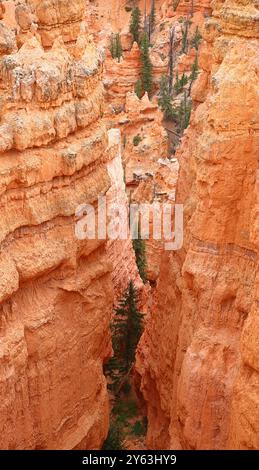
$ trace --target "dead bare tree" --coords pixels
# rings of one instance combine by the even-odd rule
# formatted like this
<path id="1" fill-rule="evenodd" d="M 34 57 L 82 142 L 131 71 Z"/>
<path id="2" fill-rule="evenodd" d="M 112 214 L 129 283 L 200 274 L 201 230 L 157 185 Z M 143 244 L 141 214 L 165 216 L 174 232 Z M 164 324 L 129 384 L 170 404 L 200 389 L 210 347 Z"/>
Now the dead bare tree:
<path id="1" fill-rule="evenodd" d="M 191 17 L 193 17 L 194 13 L 194 0 L 191 0 Z"/>
<path id="2" fill-rule="evenodd" d="M 169 93 L 170 95 L 172 94 L 173 86 L 173 76 L 174 72 L 175 54 L 174 48 L 175 36 L 175 27 L 174 27 L 170 30 L 169 35 L 169 64 L 168 69 L 169 67 L 169 74 L 168 72 L 169 77 L 168 84 L 169 89 Z"/>

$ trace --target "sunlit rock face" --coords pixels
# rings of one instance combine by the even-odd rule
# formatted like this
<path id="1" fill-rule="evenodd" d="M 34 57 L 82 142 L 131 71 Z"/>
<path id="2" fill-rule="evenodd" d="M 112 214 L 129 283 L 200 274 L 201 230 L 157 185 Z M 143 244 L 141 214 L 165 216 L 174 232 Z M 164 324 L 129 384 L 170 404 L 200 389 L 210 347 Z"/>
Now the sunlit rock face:
<path id="1" fill-rule="evenodd" d="M 50 47 L 58 36 L 62 36 L 63 40 L 68 43 L 77 39 L 80 29 L 80 24 L 84 18 L 85 10 L 85 0 L 78 0 L 74 1 L 66 0 L 27 0 L 22 3 L 17 5 L 16 10 L 16 16 L 18 24 L 20 27 L 21 33 L 27 33 L 33 26 L 33 24 L 37 24 L 37 30 L 41 38 L 44 47 Z"/>
<path id="2" fill-rule="evenodd" d="M 141 381 L 141 389 L 147 405 L 149 424 L 147 442 L 149 448 L 220 449 L 257 449 L 259 445 L 259 380 L 257 336 L 258 328 L 258 181 L 257 172 L 258 138 L 257 121 L 258 98 L 256 87 L 258 68 L 257 57 L 258 43 L 256 39 L 255 26 L 257 15 L 256 2 L 227 1 L 215 3 L 215 16 L 205 24 L 204 33 L 206 41 L 200 53 L 201 75 L 193 91 L 195 98 L 200 104 L 192 115 L 191 124 L 186 132 L 177 155 L 180 161 L 180 174 L 177 189 L 177 202 L 184 204 L 185 222 L 185 242 L 182 250 L 164 255 L 152 312 L 138 353 L 137 368 Z"/>
<path id="3" fill-rule="evenodd" d="M 88 33 L 86 24 L 81 21 L 85 13 L 85 5 L 83 1 L 69 2 L 32 1 L 1 5 L 0 42 L 0 81 L 1 99 L 0 122 L 0 363 L 1 430 L 0 449 L 100 449 L 107 435 L 109 424 L 109 407 L 106 381 L 102 368 L 111 355 L 110 322 L 114 306 L 132 279 L 140 290 L 142 305 L 144 309 L 148 292 L 139 276 L 131 239 L 122 240 L 93 237 L 92 241 L 78 234 L 77 226 L 83 219 L 85 204 L 91 204 L 97 214 L 99 198 L 105 196 L 107 204 L 122 204 L 128 210 L 121 156 L 120 131 L 110 130 L 108 134 L 104 118 L 103 56 Z"/>

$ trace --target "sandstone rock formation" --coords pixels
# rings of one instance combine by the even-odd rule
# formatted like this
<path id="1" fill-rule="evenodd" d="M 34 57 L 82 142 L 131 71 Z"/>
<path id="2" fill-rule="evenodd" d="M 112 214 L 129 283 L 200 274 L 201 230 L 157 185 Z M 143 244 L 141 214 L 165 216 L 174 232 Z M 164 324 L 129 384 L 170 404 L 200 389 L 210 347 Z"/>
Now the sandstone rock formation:
<path id="1" fill-rule="evenodd" d="M 114 288 L 115 302 L 119 301 L 128 285 L 130 279 L 139 290 L 143 310 L 145 306 L 148 294 L 148 287 L 145 288 L 136 268 L 136 260 L 131 237 L 129 231 L 128 223 L 129 217 L 129 203 L 126 191 L 126 187 L 124 179 L 124 171 L 122 163 L 121 146 L 121 135 L 119 129 L 112 129 L 108 131 L 109 139 L 109 151 L 113 157 L 107 167 L 111 182 L 111 185 L 106 194 L 107 200 L 107 204 L 114 204 L 115 225 L 113 220 L 108 221 L 108 225 L 111 224 L 111 227 L 116 227 L 115 235 L 121 233 L 121 238 L 109 239 L 106 245 L 107 255 L 113 266 L 112 273 L 112 280 Z M 116 226 L 116 217 L 120 215 L 120 222 Z"/>
<path id="2" fill-rule="evenodd" d="M 130 240 L 124 248 L 123 256 L 132 260 L 132 265 L 123 272 L 121 248 L 114 241 L 111 247 L 105 240 L 82 240 L 75 237 L 75 226 L 83 215 L 83 208 L 75 215 L 77 207 L 89 203 L 97 207 L 98 197 L 109 193 L 110 202 L 120 197 L 123 181 L 113 181 L 111 167 L 117 167 L 120 156 L 108 144 L 108 136 L 102 116 L 103 112 L 102 57 L 81 26 L 81 33 L 77 36 L 83 3 L 79 2 L 52 2 L 52 9 L 48 2 L 27 2 L 34 10 L 39 26 L 37 35 L 23 29 L 23 44 L 17 52 L 14 32 L 4 24 L 0 22 L 1 54 L 0 77 L 1 100 L 0 123 L 0 377 L 1 449 L 99 449 L 106 437 L 109 423 L 109 407 L 103 365 L 111 354 L 109 326 L 113 305 L 120 289 L 127 287 L 129 274 L 141 285 Z M 64 41 L 75 41 L 66 47 Z"/>
<path id="3" fill-rule="evenodd" d="M 180 163 L 180 174 L 177 193 L 177 201 L 184 204 L 185 222 L 185 243 L 181 251 L 164 255 L 158 287 L 155 296 L 155 305 L 147 326 L 138 355 L 137 368 L 148 412 L 149 425 L 147 441 L 148 448 L 221 449 L 259 449 L 259 370 L 257 362 L 258 352 L 256 336 L 258 329 L 258 186 L 257 178 L 258 134 L 258 101 L 256 87 L 258 76 L 256 25 L 258 18 L 255 2 L 227 0 L 223 2 L 214 2 L 216 16 L 205 25 L 207 44 L 199 61 L 204 69 L 195 91 L 200 103 L 192 117 L 190 128 L 186 131 L 178 156 Z"/>
<path id="4" fill-rule="evenodd" d="M 61 35 L 64 41 L 69 43 L 76 40 L 79 34 L 81 21 L 83 20 L 85 8 L 85 0 L 78 0 L 74 1 L 66 0 L 56 0 L 52 1 L 48 0 L 24 0 L 24 2 L 19 3 L 16 8 L 16 18 L 22 34 L 27 33 L 33 27 L 33 23 L 37 25 L 37 30 L 41 37 L 42 43 L 44 47 L 50 47 L 54 43 L 55 39 Z"/>
<path id="5" fill-rule="evenodd" d="M 140 76 L 141 63 L 140 58 L 141 53 L 138 44 L 134 43 L 130 51 L 125 53 L 120 62 L 116 59 L 113 59 L 109 51 L 108 50 L 104 68 L 104 83 L 106 90 L 106 99 L 107 113 L 112 114 L 121 112 L 125 110 L 126 100 L 126 96 L 128 92 L 133 92 L 136 83 Z"/>
<path id="6" fill-rule="evenodd" d="M 168 72 L 169 32 L 175 27 L 175 71 L 189 74 L 197 52 L 190 46 L 187 53 L 181 55 L 184 17 L 191 18 L 190 37 L 199 26 L 204 39 L 198 53 L 200 74 L 192 89 L 193 109 L 191 121 L 176 155 L 171 155 L 162 115 L 155 97 L 138 99 L 133 90 L 140 75 L 140 51 L 129 33 L 130 9 L 137 3 L 130 0 L 73 0 L 0 0 L 0 417 L 0 449 L 99 449 L 107 435 L 109 423 L 109 403 L 103 367 L 112 353 L 109 327 L 113 309 L 131 278 L 141 291 L 141 309 L 148 313 L 144 335 L 138 348 L 135 379 L 148 415 L 147 449 L 259 449 L 258 248 L 258 55 L 258 2 L 254 0 L 157 0 L 157 23 L 152 38 L 152 55 L 155 92 L 162 75 Z M 98 200 L 104 195 L 108 204 L 118 204 L 124 211 L 123 225 L 127 226 L 129 201 L 138 203 L 177 202 L 184 205 L 185 237 L 183 249 L 176 252 L 164 252 L 164 241 L 151 238 L 146 244 L 150 285 L 144 286 L 138 273 L 130 235 L 121 240 L 102 237 L 86 240 L 74 228 L 84 227 L 86 204 L 91 204 L 97 213 Z M 111 33 L 120 32 L 124 54 L 120 62 L 113 59 L 107 50 Z M 139 7 L 150 9 L 151 1 L 139 0 Z"/>

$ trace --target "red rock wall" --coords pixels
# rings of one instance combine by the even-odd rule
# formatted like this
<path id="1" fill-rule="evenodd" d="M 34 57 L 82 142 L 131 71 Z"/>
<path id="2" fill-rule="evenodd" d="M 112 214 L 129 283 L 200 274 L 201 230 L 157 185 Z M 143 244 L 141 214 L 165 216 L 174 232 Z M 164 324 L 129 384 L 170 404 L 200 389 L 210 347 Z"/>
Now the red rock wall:
<path id="1" fill-rule="evenodd" d="M 56 40 L 51 50 L 45 51 L 35 37 L 29 35 L 22 48 L 16 53 L 15 39 L 8 28 L 1 22 L 1 52 L 10 54 L 1 58 L 0 83 L 1 97 L 0 146 L 0 413 L 0 449 L 95 449 L 100 447 L 106 436 L 109 423 L 108 397 L 102 365 L 111 353 L 109 326 L 113 303 L 112 266 L 106 251 L 106 243 L 101 241 L 78 241 L 75 236 L 75 210 L 80 203 L 96 203 L 98 195 L 105 194 L 111 185 L 107 166 L 112 156 L 107 149 L 107 132 L 101 117 L 103 105 L 103 90 L 101 80 L 102 63 L 96 49 L 82 33 L 70 54 L 60 39 Z"/>
<path id="2" fill-rule="evenodd" d="M 215 2 L 216 17 L 208 21 L 205 27 L 207 42 L 200 59 L 204 71 L 197 85 L 201 103 L 192 116 L 191 124 L 185 135 L 178 154 L 180 161 L 180 174 L 177 193 L 177 202 L 184 203 L 185 217 L 185 242 L 182 251 L 166 254 L 162 261 L 160 278 L 154 301 L 155 305 L 144 335 L 137 359 L 137 369 L 141 379 L 141 389 L 147 405 L 149 424 L 147 442 L 148 448 L 221 449 L 259 449 L 259 378 L 257 337 L 258 332 L 258 203 L 257 165 L 258 147 L 258 100 L 256 86 L 258 40 L 255 33 L 256 13 L 255 2 L 233 1 Z M 205 88 L 202 94 L 201 79 Z"/>

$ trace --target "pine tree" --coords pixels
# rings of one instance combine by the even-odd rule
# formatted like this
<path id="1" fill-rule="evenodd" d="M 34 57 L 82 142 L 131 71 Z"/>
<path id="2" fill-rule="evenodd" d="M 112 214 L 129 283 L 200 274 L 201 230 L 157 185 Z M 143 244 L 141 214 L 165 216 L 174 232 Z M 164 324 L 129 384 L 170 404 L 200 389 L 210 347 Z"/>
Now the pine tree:
<path id="1" fill-rule="evenodd" d="M 184 119 L 183 123 L 184 125 L 184 129 L 185 129 L 189 126 L 191 114 L 192 107 L 192 103 L 190 99 L 188 102 L 187 97 L 187 93 L 185 90 L 183 102 L 184 115 Z"/>
<path id="2" fill-rule="evenodd" d="M 118 32 L 115 37 L 115 53 L 116 57 L 120 62 L 120 60 L 122 56 L 122 47 L 120 35 Z"/>
<path id="3" fill-rule="evenodd" d="M 131 18 L 130 31 L 133 37 L 133 41 L 137 42 L 139 45 L 140 39 L 140 33 L 141 17 L 141 13 L 139 8 L 137 7 L 132 10 Z"/>
<path id="4" fill-rule="evenodd" d="M 192 105 L 192 101 L 187 99 L 187 91 L 185 90 L 183 99 L 181 101 L 180 106 L 178 109 L 177 117 L 178 127 L 178 133 L 181 135 L 186 128 L 188 127 L 190 120 Z"/>
<path id="5" fill-rule="evenodd" d="M 113 34 L 112 33 L 110 43 L 110 47 L 109 49 L 113 59 L 114 58 L 116 57 L 116 49 L 115 38 Z"/>
<path id="6" fill-rule="evenodd" d="M 156 19 L 156 15 L 155 0 L 152 0 L 150 16 L 150 21 L 149 19 L 150 25 L 150 32 L 153 33 L 155 26 Z"/>
<path id="7" fill-rule="evenodd" d="M 142 64 L 141 75 L 142 81 L 143 91 L 148 93 L 150 95 L 152 91 L 152 69 L 153 69 L 149 53 L 149 43 L 148 34 L 146 33 L 145 32 L 141 43 L 141 60 Z"/>
<path id="8" fill-rule="evenodd" d="M 112 389 L 115 394 L 119 392 L 124 379 L 129 373 L 134 362 L 137 346 L 143 331 L 143 314 L 138 309 L 138 301 L 139 303 L 138 291 L 131 280 L 125 292 L 123 297 L 119 303 L 119 305 L 115 310 L 115 315 L 111 326 L 112 332 L 112 340 L 114 355 L 107 365 L 106 370 L 112 381 Z"/>
<path id="9" fill-rule="evenodd" d="M 173 105 L 172 107 L 171 98 L 169 91 L 168 79 L 166 76 L 162 76 L 160 83 L 159 101 L 159 105 L 164 113 L 164 118 L 167 120 L 173 120 L 174 116 Z"/>
<path id="10" fill-rule="evenodd" d="M 140 276 L 144 283 L 148 282 L 147 281 L 147 271 L 146 250 L 145 241 L 140 238 L 139 239 L 133 240 L 133 247 L 135 251 L 136 259 L 137 264 Z"/>
<path id="11" fill-rule="evenodd" d="M 135 90 L 134 90 L 139 99 L 142 97 L 143 93 L 142 83 L 140 79 L 136 82 L 135 86 Z"/>
<path id="12" fill-rule="evenodd" d="M 116 35 L 113 35 L 112 33 L 110 45 L 110 50 L 111 54 L 114 59 L 116 58 L 120 61 L 123 52 L 120 35 L 118 32 Z"/>

